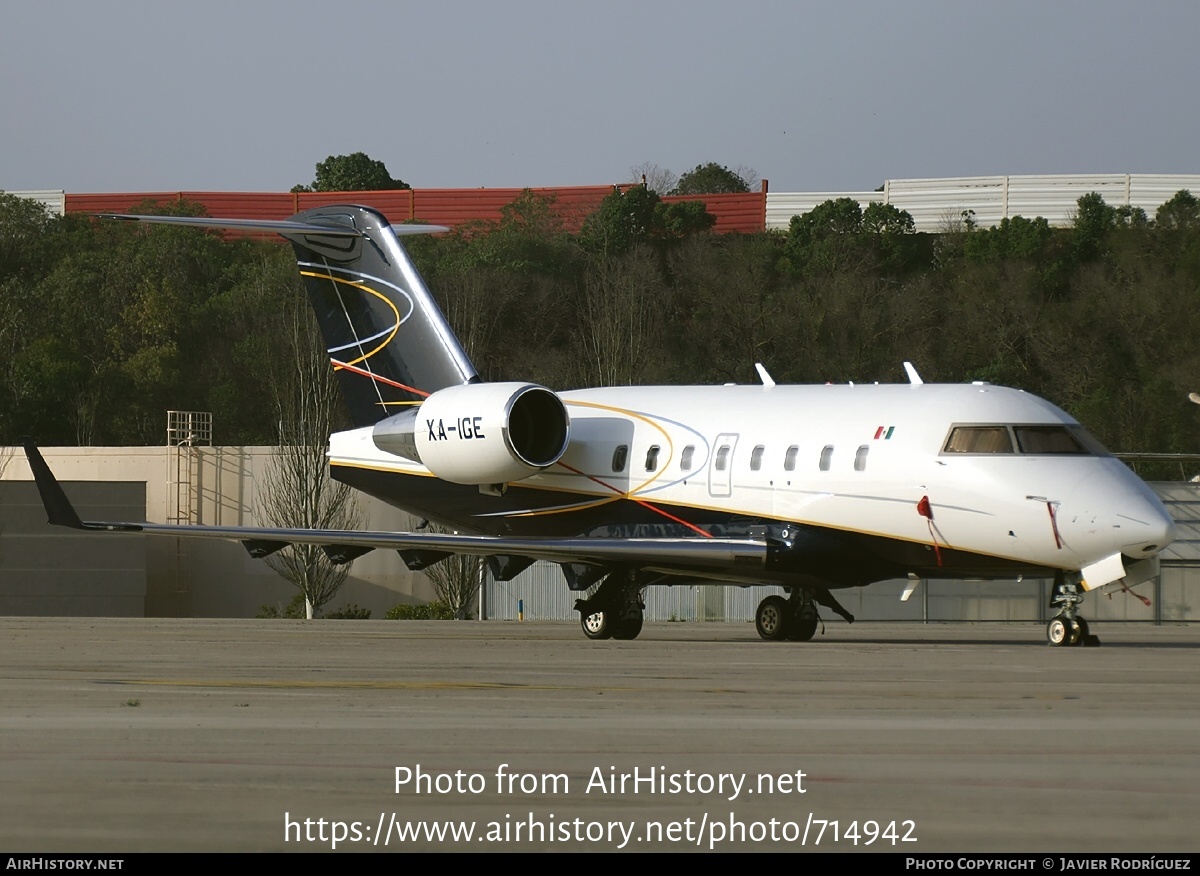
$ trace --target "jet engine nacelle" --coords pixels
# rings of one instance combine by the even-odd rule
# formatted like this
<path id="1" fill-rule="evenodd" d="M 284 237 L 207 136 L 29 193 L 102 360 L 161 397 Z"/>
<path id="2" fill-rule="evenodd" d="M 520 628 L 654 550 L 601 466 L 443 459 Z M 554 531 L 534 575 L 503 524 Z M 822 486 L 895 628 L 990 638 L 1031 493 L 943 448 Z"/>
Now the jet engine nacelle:
<path id="1" fill-rule="evenodd" d="M 439 478 L 456 484 L 493 485 L 526 478 L 557 462 L 566 449 L 569 439 L 569 419 L 564 404 L 554 392 L 538 385 L 523 383 L 481 383 L 447 387 L 432 394 L 415 410 L 403 412 L 378 423 L 373 430 L 373 441 L 380 449 L 420 462 Z"/>

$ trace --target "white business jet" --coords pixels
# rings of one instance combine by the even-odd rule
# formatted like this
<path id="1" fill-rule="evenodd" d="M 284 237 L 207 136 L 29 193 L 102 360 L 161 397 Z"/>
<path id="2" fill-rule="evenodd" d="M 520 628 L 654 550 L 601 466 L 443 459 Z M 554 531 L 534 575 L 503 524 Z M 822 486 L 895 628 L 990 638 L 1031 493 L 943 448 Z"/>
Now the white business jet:
<path id="1" fill-rule="evenodd" d="M 333 478 L 463 534 L 82 522 L 32 443 L 26 449 L 52 523 L 83 529 L 237 539 L 257 558 L 293 543 L 319 543 L 334 562 L 347 562 L 372 549 L 396 549 L 415 571 L 460 552 L 486 556 L 494 578 L 507 581 L 538 559 L 560 563 L 571 589 L 592 594 L 576 602 L 587 637 L 634 639 L 642 629 L 644 587 L 669 584 L 778 585 L 785 594 L 764 598 L 756 612 L 757 631 L 766 640 L 810 640 L 818 629 L 820 606 L 853 621 L 832 592 L 888 579 L 1014 579 L 1028 575 L 1054 578 L 1047 638 L 1053 645 L 1097 644 L 1078 608 L 1084 592 L 1121 581 L 1133 567 L 1152 559 L 1174 539 L 1174 523 L 1150 489 L 1060 408 L 1023 391 L 984 384 L 926 385 L 907 362 L 908 384 L 777 386 L 760 364 L 761 385 L 604 388 L 559 392 L 531 383 L 482 383 L 399 239 L 445 228 L 390 224 L 382 214 L 363 206 L 326 206 L 276 221 L 113 215 L 120 220 L 277 232 L 291 243 L 356 428 L 330 436 L 329 463 Z"/>

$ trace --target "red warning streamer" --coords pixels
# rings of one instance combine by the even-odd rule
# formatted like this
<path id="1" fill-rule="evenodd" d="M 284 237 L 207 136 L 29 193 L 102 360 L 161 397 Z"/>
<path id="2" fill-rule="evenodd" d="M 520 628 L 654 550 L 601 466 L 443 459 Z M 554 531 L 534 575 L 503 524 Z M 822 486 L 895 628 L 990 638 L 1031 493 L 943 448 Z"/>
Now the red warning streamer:
<path id="1" fill-rule="evenodd" d="M 921 498 L 917 504 L 917 511 L 922 517 L 926 518 L 932 545 L 934 551 L 937 564 L 940 568 L 943 564 L 940 549 L 932 526 L 933 518 L 932 506 L 927 495 Z"/>
<path id="2" fill-rule="evenodd" d="M 1057 525 L 1055 503 L 1048 501 L 1046 503 L 1051 523 L 1053 533 L 1057 549 L 1062 549 L 1063 543 Z"/>

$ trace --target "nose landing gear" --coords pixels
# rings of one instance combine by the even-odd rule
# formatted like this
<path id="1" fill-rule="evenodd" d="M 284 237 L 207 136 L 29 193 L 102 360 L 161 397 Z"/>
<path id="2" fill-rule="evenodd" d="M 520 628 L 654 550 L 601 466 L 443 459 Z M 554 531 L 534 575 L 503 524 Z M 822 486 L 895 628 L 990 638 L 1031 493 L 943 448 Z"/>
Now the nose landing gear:
<path id="1" fill-rule="evenodd" d="M 1047 639 L 1049 644 L 1055 646 L 1100 646 L 1099 637 L 1091 634 L 1086 620 L 1078 614 L 1078 606 L 1085 600 L 1077 583 L 1068 582 L 1063 572 L 1057 572 L 1049 604 L 1053 608 L 1058 608 L 1059 612 L 1047 623 Z"/>

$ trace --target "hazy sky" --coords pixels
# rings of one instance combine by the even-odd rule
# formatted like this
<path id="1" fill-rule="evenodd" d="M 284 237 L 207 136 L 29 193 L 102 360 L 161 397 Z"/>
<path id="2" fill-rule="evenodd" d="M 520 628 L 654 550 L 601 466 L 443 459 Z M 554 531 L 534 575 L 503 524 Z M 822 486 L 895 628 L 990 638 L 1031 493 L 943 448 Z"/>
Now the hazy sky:
<path id="1" fill-rule="evenodd" d="M 776 191 L 870 190 L 889 178 L 1042 173 L 1200 173 L 1200 2 L 1184 2 L 797 2 L 614 2 L 281 0 L 110 2 L 7 0 L 0 9 L 0 190 L 59 189 L 76 192 L 186 190 L 282 191 L 313 178 L 315 164 L 329 155 L 361 151 L 385 162 L 391 174 L 417 187 L 538 186 L 604 184 L 629 180 L 633 166 L 647 161 L 680 172 L 709 161 L 752 168 Z"/>

